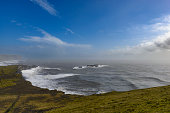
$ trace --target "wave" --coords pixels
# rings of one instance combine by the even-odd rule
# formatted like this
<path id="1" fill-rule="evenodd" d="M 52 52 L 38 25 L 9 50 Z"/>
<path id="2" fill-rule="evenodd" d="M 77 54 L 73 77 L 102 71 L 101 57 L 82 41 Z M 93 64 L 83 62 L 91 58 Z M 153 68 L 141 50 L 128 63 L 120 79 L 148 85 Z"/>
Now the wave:
<path id="1" fill-rule="evenodd" d="M 103 94 L 108 92 L 103 91 L 99 91 L 95 94 Z"/>
<path id="2" fill-rule="evenodd" d="M 144 79 L 146 82 L 146 80 L 150 81 L 148 80 L 155 81 L 161 83 L 169 83 L 169 82 L 159 79 L 161 78 L 149 77 L 139 77 L 140 79 Z"/>
<path id="3" fill-rule="evenodd" d="M 94 64 L 96 65 L 92 65 L 80 66 L 76 66 L 72 68 L 75 70 L 79 69 L 92 68 L 100 68 L 108 66 L 109 65 L 102 65 Z"/>
<path id="4" fill-rule="evenodd" d="M 56 90 L 64 92 L 66 94 L 79 95 L 86 95 L 86 94 L 82 92 L 74 91 L 67 90 L 67 87 L 61 86 L 60 86 L 56 88 Z"/>
<path id="5" fill-rule="evenodd" d="M 74 70 L 87 68 L 87 66 L 76 66 L 72 68 L 74 69 Z"/>
<path id="6" fill-rule="evenodd" d="M 23 70 L 21 71 L 23 76 L 25 79 L 26 80 L 31 82 L 33 86 L 36 86 L 42 88 L 46 88 L 50 90 L 56 90 L 54 89 L 65 92 L 67 94 L 76 94 L 72 92 L 72 93 L 64 89 L 64 87 L 62 88 L 61 86 L 57 86 L 56 83 L 57 82 L 53 80 L 57 79 L 73 76 L 78 75 L 80 74 L 67 73 L 52 75 L 41 75 L 40 73 L 44 68 L 39 66 L 37 67 L 25 70 Z"/>
<path id="7" fill-rule="evenodd" d="M 38 66 L 37 67 L 29 69 L 23 70 L 21 71 L 23 76 L 26 78 L 30 78 L 28 77 L 36 75 L 40 72 L 39 71 L 43 70 L 42 69 L 42 67 Z"/>
<path id="8" fill-rule="evenodd" d="M 136 77 L 138 78 L 134 77 L 136 78 L 127 78 L 130 82 L 136 85 L 137 89 L 140 89 L 147 88 L 160 86 L 169 85 L 170 83 L 170 82 L 162 80 L 160 79 L 162 78 L 150 77 Z"/>
<path id="9" fill-rule="evenodd" d="M 44 78 L 52 80 L 56 79 L 63 78 L 71 76 L 80 75 L 78 74 L 74 74 L 70 73 L 68 74 L 64 74 L 50 75 L 45 75 Z M 42 76 L 43 76 L 43 75 L 42 74 Z"/>
<path id="10" fill-rule="evenodd" d="M 43 67 L 43 69 L 47 69 L 48 70 L 52 69 L 57 70 L 61 70 L 61 68 L 55 68 Z"/>

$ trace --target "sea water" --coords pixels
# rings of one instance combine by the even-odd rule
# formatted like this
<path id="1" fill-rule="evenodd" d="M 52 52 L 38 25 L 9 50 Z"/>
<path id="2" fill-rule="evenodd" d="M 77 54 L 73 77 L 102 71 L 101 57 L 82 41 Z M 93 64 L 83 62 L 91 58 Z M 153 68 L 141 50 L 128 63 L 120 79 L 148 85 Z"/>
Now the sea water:
<path id="1" fill-rule="evenodd" d="M 47 88 L 51 90 L 55 90 L 54 89 L 65 92 L 67 94 L 89 95 L 94 94 L 104 93 L 112 91 L 127 91 L 136 89 L 140 89 L 153 87 L 160 86 L 170 85 L 170 65 L 166 64 L 167 65 L 159 64 L 143 64 L 123 63 L 101 64 L 100 64 L 96 66 L 87 66 L 87 64 L 73 64 L 75 63 L 70 64 L 64 63 L 65 64 L 52 63 L 50 64 L 40 64 L 31 68 L 22 70 L 22 74 L 25 79 L 25 80 L 29 81 L 35 86 L 42 88 Z"/>

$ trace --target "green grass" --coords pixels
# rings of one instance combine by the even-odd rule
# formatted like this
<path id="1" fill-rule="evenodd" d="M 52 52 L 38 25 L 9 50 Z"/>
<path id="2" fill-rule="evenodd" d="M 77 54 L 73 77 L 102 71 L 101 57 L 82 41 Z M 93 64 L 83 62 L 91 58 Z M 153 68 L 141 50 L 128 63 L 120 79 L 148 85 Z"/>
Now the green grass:
<path id="1" fill-rule="evenodd" d="M 0 95 L 0 113 L 4 113 L 11 105 L 13 102 L 13 100 L 14 102 L 17 96 L 15 95 Z"/>
<path id="2" fill-rule="evenodd" d="M 1 79 L 0 82 L 0 88 L 6 88 L 7 87 L 16 85 L 15 81 L 18 81 L 15 79 Z"/>
<path id="3" fill-rule="evenodd" d="M 16 66 L 0 66 L 0 76 L 6 76 L 4 75 L 9 76 L 15 77 L 15 76 L 17 73 L 16 74 L 18 67 Z"/>
<path id="4" fill-rule="evenodd" d="M 17 68 L 18 70 L 17 66 L 7 66 L 9 67 L 5 66 L 1 66 L 0 69 L 0 88 L 6 88 L 7 87 L 16 85 L 16 82 L 19 78 L 17 72 Z"/>
<path id="5" fill-rule="evenodd" d="M 3 84 L 0 88 L 0 113 L 2 112 L 8 111 L 8 113 L 170 113 L 170 86 L 157 87 L 153 88 L 135 90 L 126 92 L 116 92 L 114 91 L 109 93 L 96 95 L 86 96 L 70 95 L 66 95 L 62 92 L 58 91 L 51 91 L 32 86 L 31 84 L 23 79 L 21 75 L 16 73 L 18 68 L 17 66 L 9 66 L 5 67 L 0 67 L 0 77 Z"/>
<path id="6" fill-rule="evenodd" d="M 125 92 L 121 92 L 117 93 L 113 92 L 99 95 L 93 95 L 84 97 L 77 99 L 76 99 L 72 102 L 68 103 L 67 105 L 61 108 L 53 109 L 55 110 L 48 111 L 48 113 L 82 113 L 170 113 L 170 86 L 163 86 L 165 87 L 150 88 L 148 89 L 136 90 Z"/>

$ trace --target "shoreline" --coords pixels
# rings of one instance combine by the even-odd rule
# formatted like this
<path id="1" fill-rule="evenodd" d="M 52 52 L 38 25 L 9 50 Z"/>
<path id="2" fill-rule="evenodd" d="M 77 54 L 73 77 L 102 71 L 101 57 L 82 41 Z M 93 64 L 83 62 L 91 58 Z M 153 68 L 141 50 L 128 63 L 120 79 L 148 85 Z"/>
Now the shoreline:
<path id="1" fill-rule="evenodd" d="M 135 88 L 130 90 L 120 91 L 114 90 L 106 92 L 100 92 L 100 89 L 98 92 L 91 94 L 88 95 L 79 93 L 68 93 L 69 91 L 67 93 L 67 90 L 60 90 L 60 89 L 58 90 L 58 88 L 50 88 L 47 86 L 43 86 L 42 88 L 42 85 L 38 85 L 38 84 L 33 81 L 35 80 L 30 79 L 32 80 L 26 79 L 29 78 L 28 76 L 25 76 L 25 74 L 23 75 L 22 75 L 25 80 L 30 82 L 33 86 L 38 87 L 43 89 L 47 89 L 51 91 L 52 90 L 54 90 L 60 91 L 66 94 L 75 95 L 88 96 L 98 94 L 103 94 L 113 92 L 111 91 L 118 92 L 124 92 L 136 90 L 140 89 L 144 89 L 157 87 L 166 86 L 166 84 L 162 85 L 153 86 L 149 86 L 145 88 L 140 88 L 135 85 L 137 84 L 133 84 Z M 37 70 L 36 68 L 38 68 L 39 70 L 39 66 L 41 70 L 42 69 L 44 68 L 44 67 L 37 65 L 30 65 L 32 66 L 28 65 L 18 65 L 20 73 L 22 74 L 21 70 L 22 72 L 22 70 L 31 71 L 35 69 Z M 31 75 L 33 75 L 29 73 L 29 76 Z M 35 72 L 37 71 L 32 71 Z M 32 73 L 34 74 L 36 73 Z M 38 79 L 37 77 L 36 79 Z M 26 74 L 27 75 L 27 72 Z"/>
<path id="2" fill-rule="evenodd" d="M 21 74 L 18 70 L 18 66 L 0 66 L 0 112 L 9 113 L 7 112 L 16 113 L 20 112 L 35 113 L 73 113 L 88 113 L 86 112 L 94 113 L 92 112 L 99 113 L 114 113 L 112 112 L 119 113 L 119 112 L 126 113 L 136 113 L 140 112 L 151 113 L 155 113 L 170 112 L 169 107 L 170 109 L 170 86 L 165 86 L 155 87 L 143 89 L 138 89 L 129 91 L 121 92 L 113 91 L 108 93 L 100 94 L 95 94 L 87 96 L 74 95 L 68 94 L 64 94 L 64 92 L 53 90 L 43 89 L 38 87 L 32 86 L 32 84 L 24 79 Z"/>
<path id="3" fill-rule="evenodd" d="M 20 86 L 19 90 L 21 90 L 18 92 L 23 93 L 27 90 L 23 88 L 25 88 L 28 87 L 26 88 L 30 87 L 29 91 L 26 93 L 33 93 L 31 92 L 29 92 L 32 88 L 33 92 L 34 93 L 34 91 L 38 90 L 39 91 L 40 91 L 41 94 L 41 91 L 45 93 L 46 92 L 47 92 L 51 93 L 49 92 L 54 93 L 55 92 L 56 93 L 60 92 L 61 94 L 61 91 L 54 90 L 50 90 L 46 88 L 42 88 L 35 86 L 34 87 L 30 81 L 26 81 L 22 75 L 21 68 L 20 70 L 18 65 L 11 65 L 11 67 L 17 68 L 16 74 L 18 79 L 18 81 L 16 81 L 16 86 L 17 84 L 19 88 L 19 84 Z M 10 67 L 8 66 L 0 66 L 1 67 Z M 15 86 L 10 86 L 13 88 L 15 88 Z"/>
<path id="4" fill-rule="evenodd" d="M 51 90 L 47 88 L 43 88 L 36 86 L 32 85 L 32 83 L 31 82 L 26 80 L 23 76 L 21 71 L 24 69 L 25 71 L 25 69 L 29 69 L 34 68 L 39 66 L 35 65 L 30 66 L 26 65 L 9 65 L 7 66 L 0 66 L 0 68 L 3 67 L 16 66 L 17 68 L 16 74 L 18 74 L 19 75 L 21 80 L 22 80 L 27 84 L 32 87 L 37 89 L 41 89 L 42 92 L 44 89 L 45 92 L 49 92 L 47 91 L 54 93 L 55 91 L 55 93 L 59 92 L 64 94 L 67 95 L 71 95 L 84 96 L 85 96 L 100 95 L 109 93 L 114 92 L 118 92 L 119 93 L 124 92 L 128 92 L 136 90 L 141 90 L 153 88 L 162 87 L 170 86 L 170 85 L 160 86 L 145 88 L 141 89 L 137 89 L 126 91 L 112 91 L 104 93 L 99 93 L 98 95 L 98 93 L 90 95 L 85 95 L 71 94 L 65 94 L 66 93 L 64 92 L 59 90 L 53 89 Z"/>

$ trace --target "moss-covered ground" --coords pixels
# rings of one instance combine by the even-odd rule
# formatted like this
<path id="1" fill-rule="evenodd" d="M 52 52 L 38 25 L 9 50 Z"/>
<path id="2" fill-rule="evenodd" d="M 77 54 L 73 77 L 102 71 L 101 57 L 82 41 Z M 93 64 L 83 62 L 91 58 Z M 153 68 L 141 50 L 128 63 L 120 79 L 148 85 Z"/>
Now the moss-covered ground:
<path id="1" fill-rule="evenodd" d="M 87 96 L 70 95 L 66 95 L 62 92 L 58 91 L 51 91 L 32 86 L 30 82 L 25 81 L 22 77 L 18 72 L 18 66 L 8 66 L 6 67 L 0 67 L 0 81 L 1 79 L 0 88 L 0 113 L 170 113 L 170 86 L 157 87 L 153 88 L 135 90 L 126 92 L 116 92 L 114 91 L 109 93 Z"/>

